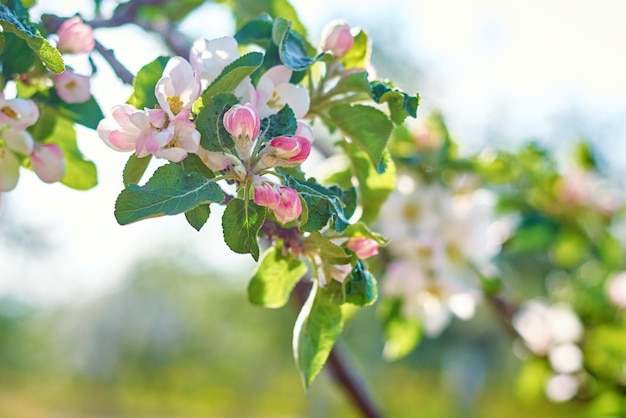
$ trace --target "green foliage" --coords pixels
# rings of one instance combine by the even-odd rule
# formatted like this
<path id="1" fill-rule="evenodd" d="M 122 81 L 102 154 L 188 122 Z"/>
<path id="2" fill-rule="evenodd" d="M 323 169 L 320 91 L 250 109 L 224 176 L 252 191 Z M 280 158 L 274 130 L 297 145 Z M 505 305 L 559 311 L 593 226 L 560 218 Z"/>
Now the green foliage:
<path id="1" fill-rule="evenodd" d="M 23 51 L 21 55 L 29 55 L 28 49 L 32 50 L 45 65 L 52 71 L 56 73 L 60 73 L 64 71 L 65 65 L 59 51 L 54 47 L 43 37 L 39 33 L 28 21 L 26 17 L 17 16 L 11 9 L 4 4 L 0 3 L 0 23 L 5 33 L 10 33 L 16 36 L 10 40 L 16 45 L 21 45 L 17 48 Z M 3 66 L 3 74 L 8 78 L 11 74 Z M 3 61 L 4 63 L 9 62 L 5 54 Z M 14 67 L 13 70 L 17 73 L 16 69 L 20 69 Z M 29 59 L 22 62 L 28 63 Z M 24 41 L 19 43 L 18 39 Z M 9 40 L 5 38 L 5 43 Z"/>
<path id="2" fill-rule="evenodd" d="M 220 188 L 212 179 L 208 179 L 192 167 L 186 167 L 182 164 L 171 163 L 158 168 L 153 175 L 143 187 L 135 184 L 129 184 L 118 196 L 115 207 L 115 216 L 119 224 L 123 225 L 145 219 L 166 215 L 173 215 L 186 212 L 202 204 L 213 202 L 221 202 L 224 198 L 224 194 Z"/>
<path id="3" fill-rule="evenodd" d="M 214 96 L 203 106 L 198 115 L 196 121 L 196 127 L 201 135 L 200 144 L 205 150 L 222 152 L 220 151 L 232 150 L 234 147 L 234 143 L 230 135 L 224 127 L 222 122 L 224 113 L 231 107 L 238 102 L 237 98 L 231 93 L 219 93 Z"/>
<path id="4" fill-rule="evenodd" d="M 387 103 L 389 108 L 391 120 L 397 125 L 401 124 L 409 116 L 416 118 L 417 116 L 417 108 L 419 104 L 419 95 L 412 96 L 397 89 L 389 82 L 384 82 L 376 81 L 371 84 L 371 88 L 374 101 L 380 104 Z"/>
<path id="5" fill-rule="evenodd" d="M 98 124 L 104 117 L 100 107 L 92 96 L 88 101 L 83 103 L 66 103 L 59 99 L 59 101 L 55 103 L 55 107 L 61 115 L 66 117 L 74 122 L 82 125 L 90 129 L 97 129 Z"/>
<path id="6" fill-rule="evenodd" d="M 188 222 L 192 227 L 198 231 L 204 226 L 210 216 L 210 204 L 202 204 L 194 208 L 185 212 L 185 217 Z"/>
<path id="7" fill-rule="evenodd" d="M 141 68 L 133 80 L 133 92 L 127 103 L 138 109 L 149 108 L 154 108 L 158 103 L 155 93 L 155 88 L 156 84 L 161 77 L 166 66 L 169 60 L 169 57 L 161 56 Z"/>
<path id="8" fill-rule="evenodd" d="M 389 298 L 382 301 L 379 307 L 379 315 L 383 324 L 385 344 L 383 354 L 384 358 L 390 361 L 397 360 L 404 357 L 414 350 L 421 340 L 423 331 L 419 319 L 413 316 L 409 317 L 402 313 L 402 300 Z"/>
<path id="9" fill-rule="evenodd" d="M 371 43 L 367 35 L 364 31 L 361 30 L 355 35 L 353 45 L 340 60 L 346 70 L 355 69 L 366 69 L 368 64 L 370 63 L 371 49 Z"/>
<path id="10" fill-rule="evenodd" d="M 381 111 L 370 106 L 362 105 L 336 105 L 329 110 L 329 115 L 332 122 L 336 126 L 368 155 L 373 164 L 378 167 L 383 157 L 383 154 L 392 129 L 392 124 L 386 115 Z"/>
<path id="11" fill-rule="evenodd" d="M 377 283 L 374 277 L 365 267 L 362 261 L 358 260 L 350 273 L 344 280 L 345 302 L 360 306 L 369 306 L 376 302 L 378 298 L 378 290 Z"/>
<path id="12" fill-rule="evenodd" d="M 308 388 L 325 363 L 343 327 L 341 308 L 324 297 L 323 292 L 318 292 L 316 286 L 314 286 L 299 314 L 294 330 L 294 338 L 293 342 L 294 356 L 305 387 Z"/>
<path id="13" fill-rule="evenodd" d="M 229 93 L 236 89 L 246 77 L 250 76 L 263 62 L 263 54 L 256 52 L 250 52 L 240 57 L 226 67 L 220 74 L 207 88 L 194 106 L 194 112 L 198 114 L 198 108 L 199 104 L 206 105 L 212 101 L 214 96 L 219 93 Z"/>
<path id="14" fill-rule="evenodd" d="M 123 173 L 123 183 L 125 187 L 132 183 L 138 184 L 146 170 L 152 158 L 152 155 L 140 158 L 133 153 L 129 158 L 124 168 Z"/>
<path id="15" fill-rule="evenodd" d="M 290 295 L 297 282 L 303 277 L 307 270 L 306 264 L 302 261 L 283 250 L 283 245 L 277 245 L 264 252 L 250 281 L 248 287 L 248 298 L 251 303 L 269 308 L 278 308 L 284 306 L 288 301 Z"/>
<path id="16" fill-rule="evenodd" d="M 262 133 L 262 139 L 267 140 L 283 135 L 294 135 L 297 129 L 297 122 L 294 113 L 287 103 L 280 111 L 262 120 L 260 128 Z"/>
<path id="17" fill-rule="evenodd" d="M 66 168 L 66 173 L 61 182 L 67 186 L 79 190 L 86 190 L 94 187 L 97 183 L 97 173 L 95 165 L 93 162 L 85 160 L 77 145 L 74 127 L 72 122 L 64 118 L 58 117 L 50 134 L 45 138 L 43 138 L 43 142 L 57 144 L 63 152 Z"/>
<path id="18" fill-rule="evenodd" d="M 306 46 L 301 36 L 291 29 L 291 22 L 283 18 L 278 17 L 274 21 L 272 32 L 272 40 L 278 47 L 279 55 L 282 63 L 289 68 L 295 71 L 301 71 L 306 69 L 312 64 L 321 58 L 323 54 L 312 57 L 308 57 Z"/>
<path id="19" fill-rule="evenodd" d="M 344 248 L 335 244 L 328 238 L 321 235 L 320 232 L 315 231 L 305 238 L 305 245 L 306 245 L 317 250 L 319 255 L 326 263 L 333 264 L 337 264 L 341 265 L 350 263 L 351 259 L 350 255 L 346 252 Z"/>
<path id="20" fill-rule="evenodd" d="M 230 201 L 227 205 L 222 218 L 222 224 L 224 239 L 229 248 L 235 252 L 241 254 L 245 254 L 250 253 L 256 262 L 259 256 L 259 249 L 257 235 L 265 220 L 266 214 L 266 208 L 257 205 L 250 201 L 246 201 L 237 198 Z"/>
<path id="21" fill-rule="evenodd" d="M 306 204 L 306 213 L 303 207 L 302 226 L 301 224 L 300 229 L 305 232 L 312 232 L 320 230 L 329 223 L 337 232 L 342 232 L 349 224 L 348 219 L 350 214 L 346 214 L 343 199 L 343 190 L 336 188 L 327 188 L 319 184 L 313 178 L 306 181 L 297 179 L 291 176 L 287 176 L 285 184 L 297 191 Z"/>
<path id="22" fill-rule="evenodd" d="M 365 151 L 350 144 L 344 142 L 343 146 L 349 159 L 350 158 L 353 175 L 357 178 L 358 182 L 357 188 L 362 211 L 361 220 L 366 223 L 371 223 L 377 219 L 380 209 L 387 199 L 391 192 L 395 189 L 396 181 L 396 174 L 395 165 L 391 159 L 388 152 L 385 151 L 382 158 L 386 161 L 386 169 L 383 173 L 379 173 Z"/>

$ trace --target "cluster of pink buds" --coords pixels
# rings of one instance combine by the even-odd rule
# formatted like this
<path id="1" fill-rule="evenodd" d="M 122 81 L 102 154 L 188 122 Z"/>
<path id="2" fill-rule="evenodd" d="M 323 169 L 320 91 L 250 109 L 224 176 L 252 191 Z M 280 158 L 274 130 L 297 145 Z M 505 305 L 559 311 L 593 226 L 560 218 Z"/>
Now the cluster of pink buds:
<path id="1" fill-rule="evenodd" d="M 31 166 L 40 179 L 48 183 L 59 181 L 65 176 L 65 160 L 62 152 L 58 145 L 50 143 L 46 144 L 36 143 L 26 128 L 33 125 L 39 118 L 39 110 L 37 106 L 32 100 L 19 98 L 11 99 L 5 99 L 0 93 L 0 192 L 12 190 L 16 185 L 19 177 L 20 159 L 30 157 Z"/>
<path id="2" fill-rule="evenodd" d="M 83 22 L 80 17 L 76 16 L 66 20 L 62 23 L 57 31 L 58 38 L 57 47 L 62 54 L 77 54 L 90 53 L 93 49 L 95 45 L 95 40 L 93 36 L 93 30 L 91 26 Z M 67 103 L 83 103 L 89 100 L 91 96 L 90 89 L 90 77 L 85 75 L 78 74 L 68 68 L 62 73 L 53 76 L 54 87 L 59 97 Z"/>
<path id="3" fill-rule="evenodd" d="M 250 103 L 233 105 L 224 115 L 223 120 L 224 127 L 231 136 L 235 144 L 236 155 L 228 153 L 212 152 L 201 150 L 199 155 L 212 170 L 225 172 L 227 178 L 235 180 L 246 187 L 252 186 L 254 193 L 254 200 L 256 204 L 267 207 L 273 211 L 278 221 L 285 224 L 298 218 L 302 211 L 302 207 L 299 195 L 294 189 L 270 181 L 263 175 L 272 173 L 273 167 L 291 167 L 299 165 L 306 160 L 311 151 L 311 142 L 308 138 L 298 135 L 288 136 L 284 135 L 276 137 L 263 144 L 259 138 L 260 128 L 260 118 L 257 109 Z"/>

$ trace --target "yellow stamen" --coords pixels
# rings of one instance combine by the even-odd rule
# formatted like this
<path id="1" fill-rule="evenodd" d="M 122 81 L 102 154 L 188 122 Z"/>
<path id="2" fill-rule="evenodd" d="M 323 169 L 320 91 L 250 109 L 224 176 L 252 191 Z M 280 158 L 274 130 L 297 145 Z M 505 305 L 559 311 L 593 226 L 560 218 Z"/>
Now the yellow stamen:
<path id="1" fill-rule="evenodd" d="M 278 92 L 274 91 L 271 98 L 269 99 L 267 103 L 268 107 L 275 109 L 281 109 L 286 105 L 283 103 L 281 103 L 281 97 L 276 93 Z"/>
<path id="2" fill-rule="evenodd" d="M 167 96 L 167 101 L 173 114 L 178 114 L 181 110 L 183 106 L 183 102 L 181 100 L 179 96 L 169 96 L 168 98 Z"/>
<path id="3" fill-rule="evenodd" d="M 70 90 L 75 88 L 77 85 L 76 81 L 74 80 L 70 80 L 65 86 L 66 88 Z"/>
<path id="4" fill-rule="evenodd" d="M 10 106 L 6 106 L 6 105 L 1 108 L 0 107 L 0 111 L 9 117 L 13 119 L 17 119 L 20 117 L 19 116 Z"/>

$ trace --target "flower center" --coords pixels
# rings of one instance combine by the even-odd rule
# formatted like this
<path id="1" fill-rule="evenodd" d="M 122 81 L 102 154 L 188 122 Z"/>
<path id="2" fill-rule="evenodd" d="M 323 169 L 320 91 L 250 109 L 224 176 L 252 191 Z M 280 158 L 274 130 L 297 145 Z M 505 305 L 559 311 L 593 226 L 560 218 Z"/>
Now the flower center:
<path id="1" fill-rule="evenodd" d="M 278 109 L 278 110 L 282 109 L 285 105 L 282 101 L 281 97 L 280 97 L 276 91 L 273 91 L 272 96 L 267 102 L 268 107 L 272 108 L 273 109 Z"/>
<path id="2" fill-rule="evenodd" d="M 169 96 L 168 98 L 167 96 L 167 101 L 171 110 L 173 114 L 177 114 L 181 111 L 183 107 L 183 103 L 179 96 Z"/>
<path id="3" fill-rule="evenodd" d="M 6 106 L 6 105 L 1 108 L 0 109 L 1 112 L 9 117 L 13 119 L 18 119 L 18 115 L 10 106 Z"/>
<path id="4" fill-rule="evenodd" d="M 69 90 L 70 90 L 74 89 L 77 85 L 76 81 L 75 80 L 71 80 L 64 86 Z"/>
<path id="5" fill-rule="evenodd" d="M 177 136 L 173 136 L 169 143 L 167 143 L 164 147 L 165 149 L 176 148 L 180 148 L 180 143 Z"/>

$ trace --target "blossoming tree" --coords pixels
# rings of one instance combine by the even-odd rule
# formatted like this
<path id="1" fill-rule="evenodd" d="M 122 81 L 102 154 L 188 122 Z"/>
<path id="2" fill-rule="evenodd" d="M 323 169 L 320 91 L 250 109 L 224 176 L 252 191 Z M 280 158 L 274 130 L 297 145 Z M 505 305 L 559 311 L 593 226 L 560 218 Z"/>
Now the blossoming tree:
<path id="1" fill-rule="evenodd" d="M 310 43 L 294 9 L 284 0 L 263 1 L 261 14 L 238 2 L 232 3 L 239 29 L 233 34 L 181 44 L 175 26 L 154 25 L 145 15 L 179 20 L 202 4 L 201 0 L 188 2 L 135 0 L 119 4 L 112 14 L 85 23 L 79 16 L 42 16 L 40 25 L 32 22 L 28 11 L 33 2 L 12 0 L 0 3 L 2 91 L 14 90 L 12 97 L 0 96 L 0 191 L 8 192 L 17 186 L 20 169 L 32 169 L 45 182 L 58 182 L 82 190 L 96 185 L 96 166 L 84 159 L 76 144 L 75 123 L 91 128 L 108 148 L 129 154 L 113 215 L 123 225 L 165 215 L 183 215 L 194 230 L 202 230 L 215 206 L 225 206 L 221 221 L 224 241 L 233 252 L 249 255 L 258 263 L 247 288 L 250 303 L 276 309 L 286 305 L 293 293 L 301 308 L 294 327 L 293 354 L 306 388 L 329 360 L 364 415 L 377 416 L 376 407 L 348 373 L 333 349 L 351 306 L 366 307 L 377 302 L 385 337 L 384 356 L 393 361 L 413 351 L 422 337 L 437 338 L 455 317 L 469 321 L 480 303 L 490 305 L 508 333 L 525 347 L 524 360 L 540 371 L 534 380 L 553 401 L 580 400 L 609 403 L 616 414 L 626 412 L 616 400 L 625 390 L 624 366 L 626 347 L 618 338 L 624 331 L 625 290 L 623 248 L 611 230 L 621 207 L 611 190 L 598 194 L 599 172 L 589 148 L 582 147 L 576 167 L 563 173 L 545 151 L 531 145 L 514 153 L 490 149 L 471 157 L 459 156 L 441 114 L 417 117 L 419 97 L 375 76 L 370 62 L 371 46 L 366 33 L 341 21 L 328 23 L 317 47 Z M 93 28 L 116 26 L 130 22 L 161 34 L 173 54 L 156 58 L 132 75 L 94 37 Z M 90 92 L 90 75 L 77 74 L 63 64 L 65 53 L 87 57 L 97 52 L 104 57 L 122 81 L 133 85 L 129 100 L 103 112 Z M 557 274 L 570 279 L 559 291 L 516 297 L 514 276 L 521 274 L 520 262 L 538 263 L 535 273 L 542 281 Z M 341 161 L 314 177 L 301 166 L 314 157 Z M 160 160 L 159 167 L 145 179 L 151 160 Z"/>

